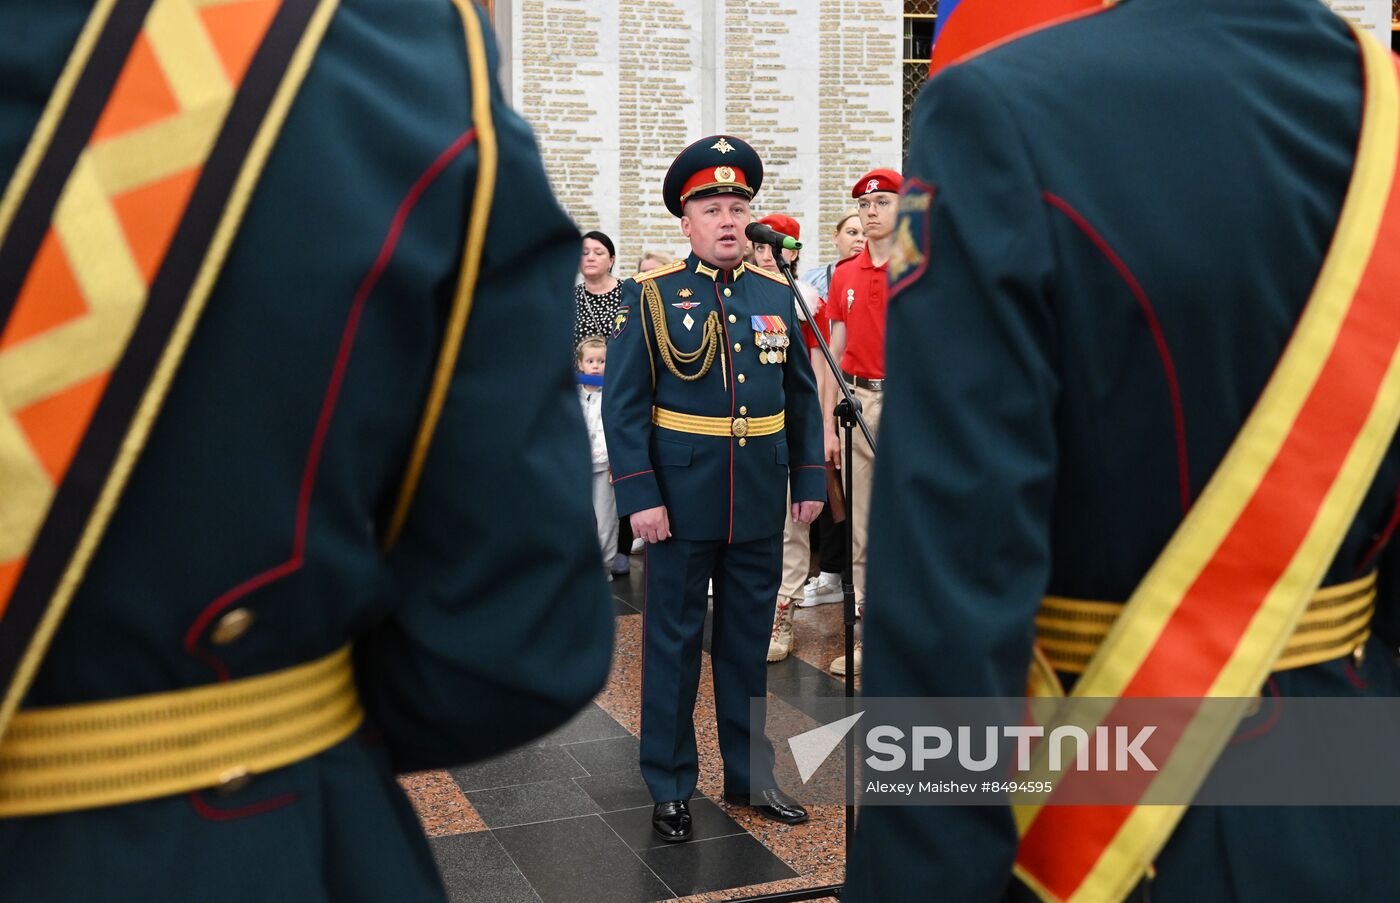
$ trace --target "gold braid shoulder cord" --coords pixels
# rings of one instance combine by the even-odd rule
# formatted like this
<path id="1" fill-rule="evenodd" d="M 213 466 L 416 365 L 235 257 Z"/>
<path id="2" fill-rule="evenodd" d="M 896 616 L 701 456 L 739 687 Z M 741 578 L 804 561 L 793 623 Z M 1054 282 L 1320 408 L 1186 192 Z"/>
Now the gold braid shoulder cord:
<path id="1" fill-rule="evenodd" d="M 643 285 L 642 299 L 657 339 L 656 343 L 664 364 L 673 375 L 684 381 L 694 381 L 703 377 L 709 372 L 719 348 L 721 327 L 718 311 L 711 311 L 705 322 L 700 345 L 693 352 L 683 352 L 671 342 L 664 312 L 664 303 L 655 282 L 649 281 Z M 692 375 L 683 374 L 676 363 L 693 365 L 703 355 L 704 359 L 698 371 Z"/>

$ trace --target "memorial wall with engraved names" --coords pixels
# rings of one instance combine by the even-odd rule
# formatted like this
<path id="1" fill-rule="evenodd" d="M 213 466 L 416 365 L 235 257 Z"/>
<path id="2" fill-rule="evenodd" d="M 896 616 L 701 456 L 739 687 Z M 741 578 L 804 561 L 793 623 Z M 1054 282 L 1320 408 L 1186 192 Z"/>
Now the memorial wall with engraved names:
<path id="1" fill-rule="evenodd" d="M 1386 47 L 1392 46 L 1390 33 L 1393 7 L 1390 0 L 1321 0 L 1340 16 L 1369 31 Z"/>
<path id="2" fill-rule="evenodd" d="M 838 218 L 852 207 L 848 188 L 860 174 L 877 165 L 899 169 L 902 134 L 901 0 L 644 0 L 517 0 L 511 6 L 506 53 L 511 100 L 536 130 L 550 177 L 561 200 L 582 229 L 599 228 L 613 236 L 619 252 L 618 275 L 627 275 L 644 249 L 681 255 L 687 243 L 660 200 L 660 183 L 673 157 L 690 142 L 709 134 L 730 133 L 751 141 L 766 163 L 765 184 L 754 204 L 757 213 L 781 212 L 796 216 L 813 248 L 803 262 L 814 264 L 831 255 L 827 236 Z"/>

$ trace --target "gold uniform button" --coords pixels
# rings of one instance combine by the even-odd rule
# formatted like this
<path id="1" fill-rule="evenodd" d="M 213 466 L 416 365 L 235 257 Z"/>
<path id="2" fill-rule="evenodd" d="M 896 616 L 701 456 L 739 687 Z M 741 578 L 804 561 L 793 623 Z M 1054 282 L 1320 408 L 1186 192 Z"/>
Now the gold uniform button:
<path id="1" fill-rule="evenodd" d="M 744 438 L 739 438 L 738 443 L 740 447 L 744 447 L 746 445 L 746 441 L 748 441 Z"/>
<path id="2" fill-rule="evenodd" d="M 740 373 L 737 377 L 738 383 L 743 383 L 747 380 L 744 374 Z"/>
<path id="3" fill-rule="evenodd" d="M 747 415 L 747 407 L 742 405 L 739 409 L 740 415 Z"/>
<path id="4" fill-rule="evenodd" d="M 734 351 L 739 353 L 742 349 L 742 345 L 739 343 L 734 343 Z"/>
<path id="5" fill-rule="evenodd" d="M 217 645 L 228 645 L 239 639 L 249 630 L 255 619 L 253 612 L 246 608 L 237 608 L 228 612 L 218 620 L 210 635 L 210 640 Z"/>
<path id="6" fill-rule="evenodd" d="M 216 790 L 221 794 L 230 794 L 235 793 L 247 787 L 251 782 L 252 776 L 248 768 L 240 766 L 227 769 L 219 775 Z"/>
<path id="7" fill-rule="evenodd" d="M 728 321 L 732 324 L 737 322 L 737 317 L 733 314 L 728 315 Z"/>
<path id="8" fill-rule="evenodd" d="M 723 293 L 726 297 L 730 297 L 732 294 L 731 289 L 726 287 L 723 291 Z"/>

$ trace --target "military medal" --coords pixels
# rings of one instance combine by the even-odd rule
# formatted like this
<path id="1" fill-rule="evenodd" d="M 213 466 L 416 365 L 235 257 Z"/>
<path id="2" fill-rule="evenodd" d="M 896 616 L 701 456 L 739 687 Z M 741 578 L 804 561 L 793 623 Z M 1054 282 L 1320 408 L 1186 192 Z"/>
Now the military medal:
<path id="1" fill-rule="evenodd" d="M 779 364 L 786 360 L 785 349 L 789 343 L 786 323 L 781 317 L 769 315 L 753 315 L 751 319 L 751 327 L 754 332 L 756 346 L 760 348 L 759 361 L 763 364 Z"/>

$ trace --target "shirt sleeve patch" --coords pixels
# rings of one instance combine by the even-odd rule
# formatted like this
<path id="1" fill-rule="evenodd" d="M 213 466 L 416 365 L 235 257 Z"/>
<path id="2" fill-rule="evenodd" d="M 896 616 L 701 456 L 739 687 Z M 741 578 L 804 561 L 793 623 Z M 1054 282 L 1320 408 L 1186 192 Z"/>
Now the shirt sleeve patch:
<path id="1" fill-rule="evenodd" d="M 629 320 L 629 306 L 623 306 L 619 307 L 614 317 L 609 339 L 616 339 L 622 335 L 625 330 Z"/>
<path id="2" fill-rule="evenodd" d="M 894 249 L 888 265 L 890 285 L 889 296 L 891 300 L 901 291 L 921 278 L 928 266 L 931 211 L 936 192 L 936 188 L 914 178 L 905 181 L 901 191 Z"/>

